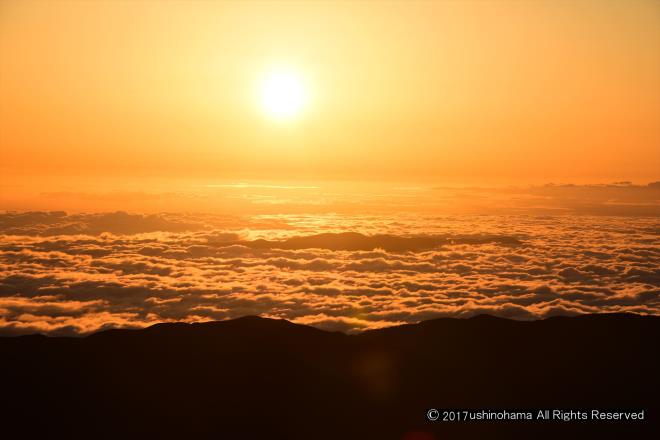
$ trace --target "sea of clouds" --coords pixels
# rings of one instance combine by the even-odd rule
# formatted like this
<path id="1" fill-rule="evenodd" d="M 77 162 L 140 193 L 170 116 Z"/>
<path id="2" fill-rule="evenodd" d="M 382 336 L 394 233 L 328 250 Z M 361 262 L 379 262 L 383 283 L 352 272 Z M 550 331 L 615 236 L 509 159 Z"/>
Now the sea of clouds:
<path id="1" fill-rule="evenodd" d="M 493 214 L 417 215 L 392 212 L 374 215 L 347 214 L 227 215 L 158 214 L 144 215 L 123 213 L 69 214 L 62 212 L 6 212 L 0 215 L 0 335 L 42 333 L 53 335 L 80 335 L 112 327 L 141 327 L 160 322 L 220 320 L 247 315 L 277 317 L 332 330 L 353 332 L 441 317 L 465 317 L 484 313 L 524 320 L 583 313 L 619 312 L 660 313 L 660 220 L 658 216 L 592 215 Z"/>

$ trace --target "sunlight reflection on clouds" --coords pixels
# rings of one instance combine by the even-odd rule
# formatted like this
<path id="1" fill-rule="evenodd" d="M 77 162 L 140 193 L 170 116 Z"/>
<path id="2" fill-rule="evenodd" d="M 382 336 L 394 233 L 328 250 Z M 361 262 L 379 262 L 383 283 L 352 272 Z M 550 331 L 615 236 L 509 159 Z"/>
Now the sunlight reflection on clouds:
<path id="1" fill-rule="evenodd" d="M 169 320 L 201 321 L 231 318 L 249 314 L 280 317 L 325 328 L 351 332 L 445 316 L 469 316 L 483 312 L 518 319 L 534 319 L 560 314 L 607 312 L 658 313 L 660 305 L 660 248 L 658 244 L 659 223 L 655 217 L 519 216 L 474 215 L 440 216 L 389 215 L 263 215 L 247 217 L 176 215 L 78 214 L 4 214 L 0 239 L 0 261 L 3 275 L 0 281 L 0 332 L 7 334 L 42 332 L 54 334 L 82 334 L 109 327 L 138 327 Z M 308 247 L 310 234 L 328 233 L 312 247 Z"/>

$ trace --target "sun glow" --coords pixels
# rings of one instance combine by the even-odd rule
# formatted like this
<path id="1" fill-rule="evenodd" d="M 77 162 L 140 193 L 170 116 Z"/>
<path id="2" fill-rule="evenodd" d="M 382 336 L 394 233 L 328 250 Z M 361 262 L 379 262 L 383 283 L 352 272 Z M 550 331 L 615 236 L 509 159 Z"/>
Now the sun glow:
<path id="1" fill-rule="evenodd" d="M 270 116 L 277 119 L 291 119 L 299 115 L 307 102 L 308 98 L 306 87 L 302 77 L 295 72 L 290 70 L 279 69 L 270 71 L 262 80 L 260 90 L 261 104 L 264 111 Z"/>

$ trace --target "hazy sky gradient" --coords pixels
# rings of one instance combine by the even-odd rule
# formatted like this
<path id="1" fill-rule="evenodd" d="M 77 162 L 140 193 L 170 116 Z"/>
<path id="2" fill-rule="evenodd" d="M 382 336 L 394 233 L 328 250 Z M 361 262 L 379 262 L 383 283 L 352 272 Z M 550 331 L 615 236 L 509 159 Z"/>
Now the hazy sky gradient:
<path id="1" fill-rule="evenodd" d="M 0 5 L 0 164 L 4 185 L 26 181 L 26 175 L 47 187 L 48 176 L 79 176 L 294 179 L 465 180 L 484 179 L 523 183 L 558 180 L 581 182 L 632 180 L 642 183 L 657 179 L 660 166 L 660 4 L 656 1 L 556 1 L 389 3 L 329 3 L 125 2 L 5 2 Z M 254 92 L 261 73 L 281 63 L 298 72 L 309 85 L 309 104 L 299 118 L 279 123 L 264 117 Z"/>
<path id="2" fill-rule="evenodd" d="M 175 319 L 190 322 L 259 314 L 336 330 L 356 331 L 447 316 L 465 317 L 483 313 L 518 319 L 605 312 L 660 314 L 660 2 L 632 0 L 365 2 L 83 1 L 5 1 L 0 2 L 0 334 L 84 334 L 109 327 L 139 327 Z M 259 92 L 269 83 L 266 112 Z"/>

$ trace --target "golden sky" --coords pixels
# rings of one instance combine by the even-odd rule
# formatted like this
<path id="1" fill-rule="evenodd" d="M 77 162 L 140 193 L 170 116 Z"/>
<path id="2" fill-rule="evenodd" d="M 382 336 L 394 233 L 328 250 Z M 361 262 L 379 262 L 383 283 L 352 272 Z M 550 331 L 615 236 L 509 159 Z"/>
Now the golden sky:
<path id="1" fill-rule="evenodd" d="M 660 3 L 656 1 L 575 1 L 455 1 L 420 3 L 351 2 L 257 3 L 146 1 L 43 2 L 5 1 L 0 4 L 0 170 L 7 185 L 16 179 L 79 176 L 240 179 L 362 179 L 397 180 L 490 179 L 510 182 L 655 180 L 660 166 Z M 265 112 L 258 93 L 266 78 L 278 69 L 292 72 L 304 93 L 304 104 L 292 118 L 275 118 Z"/>

